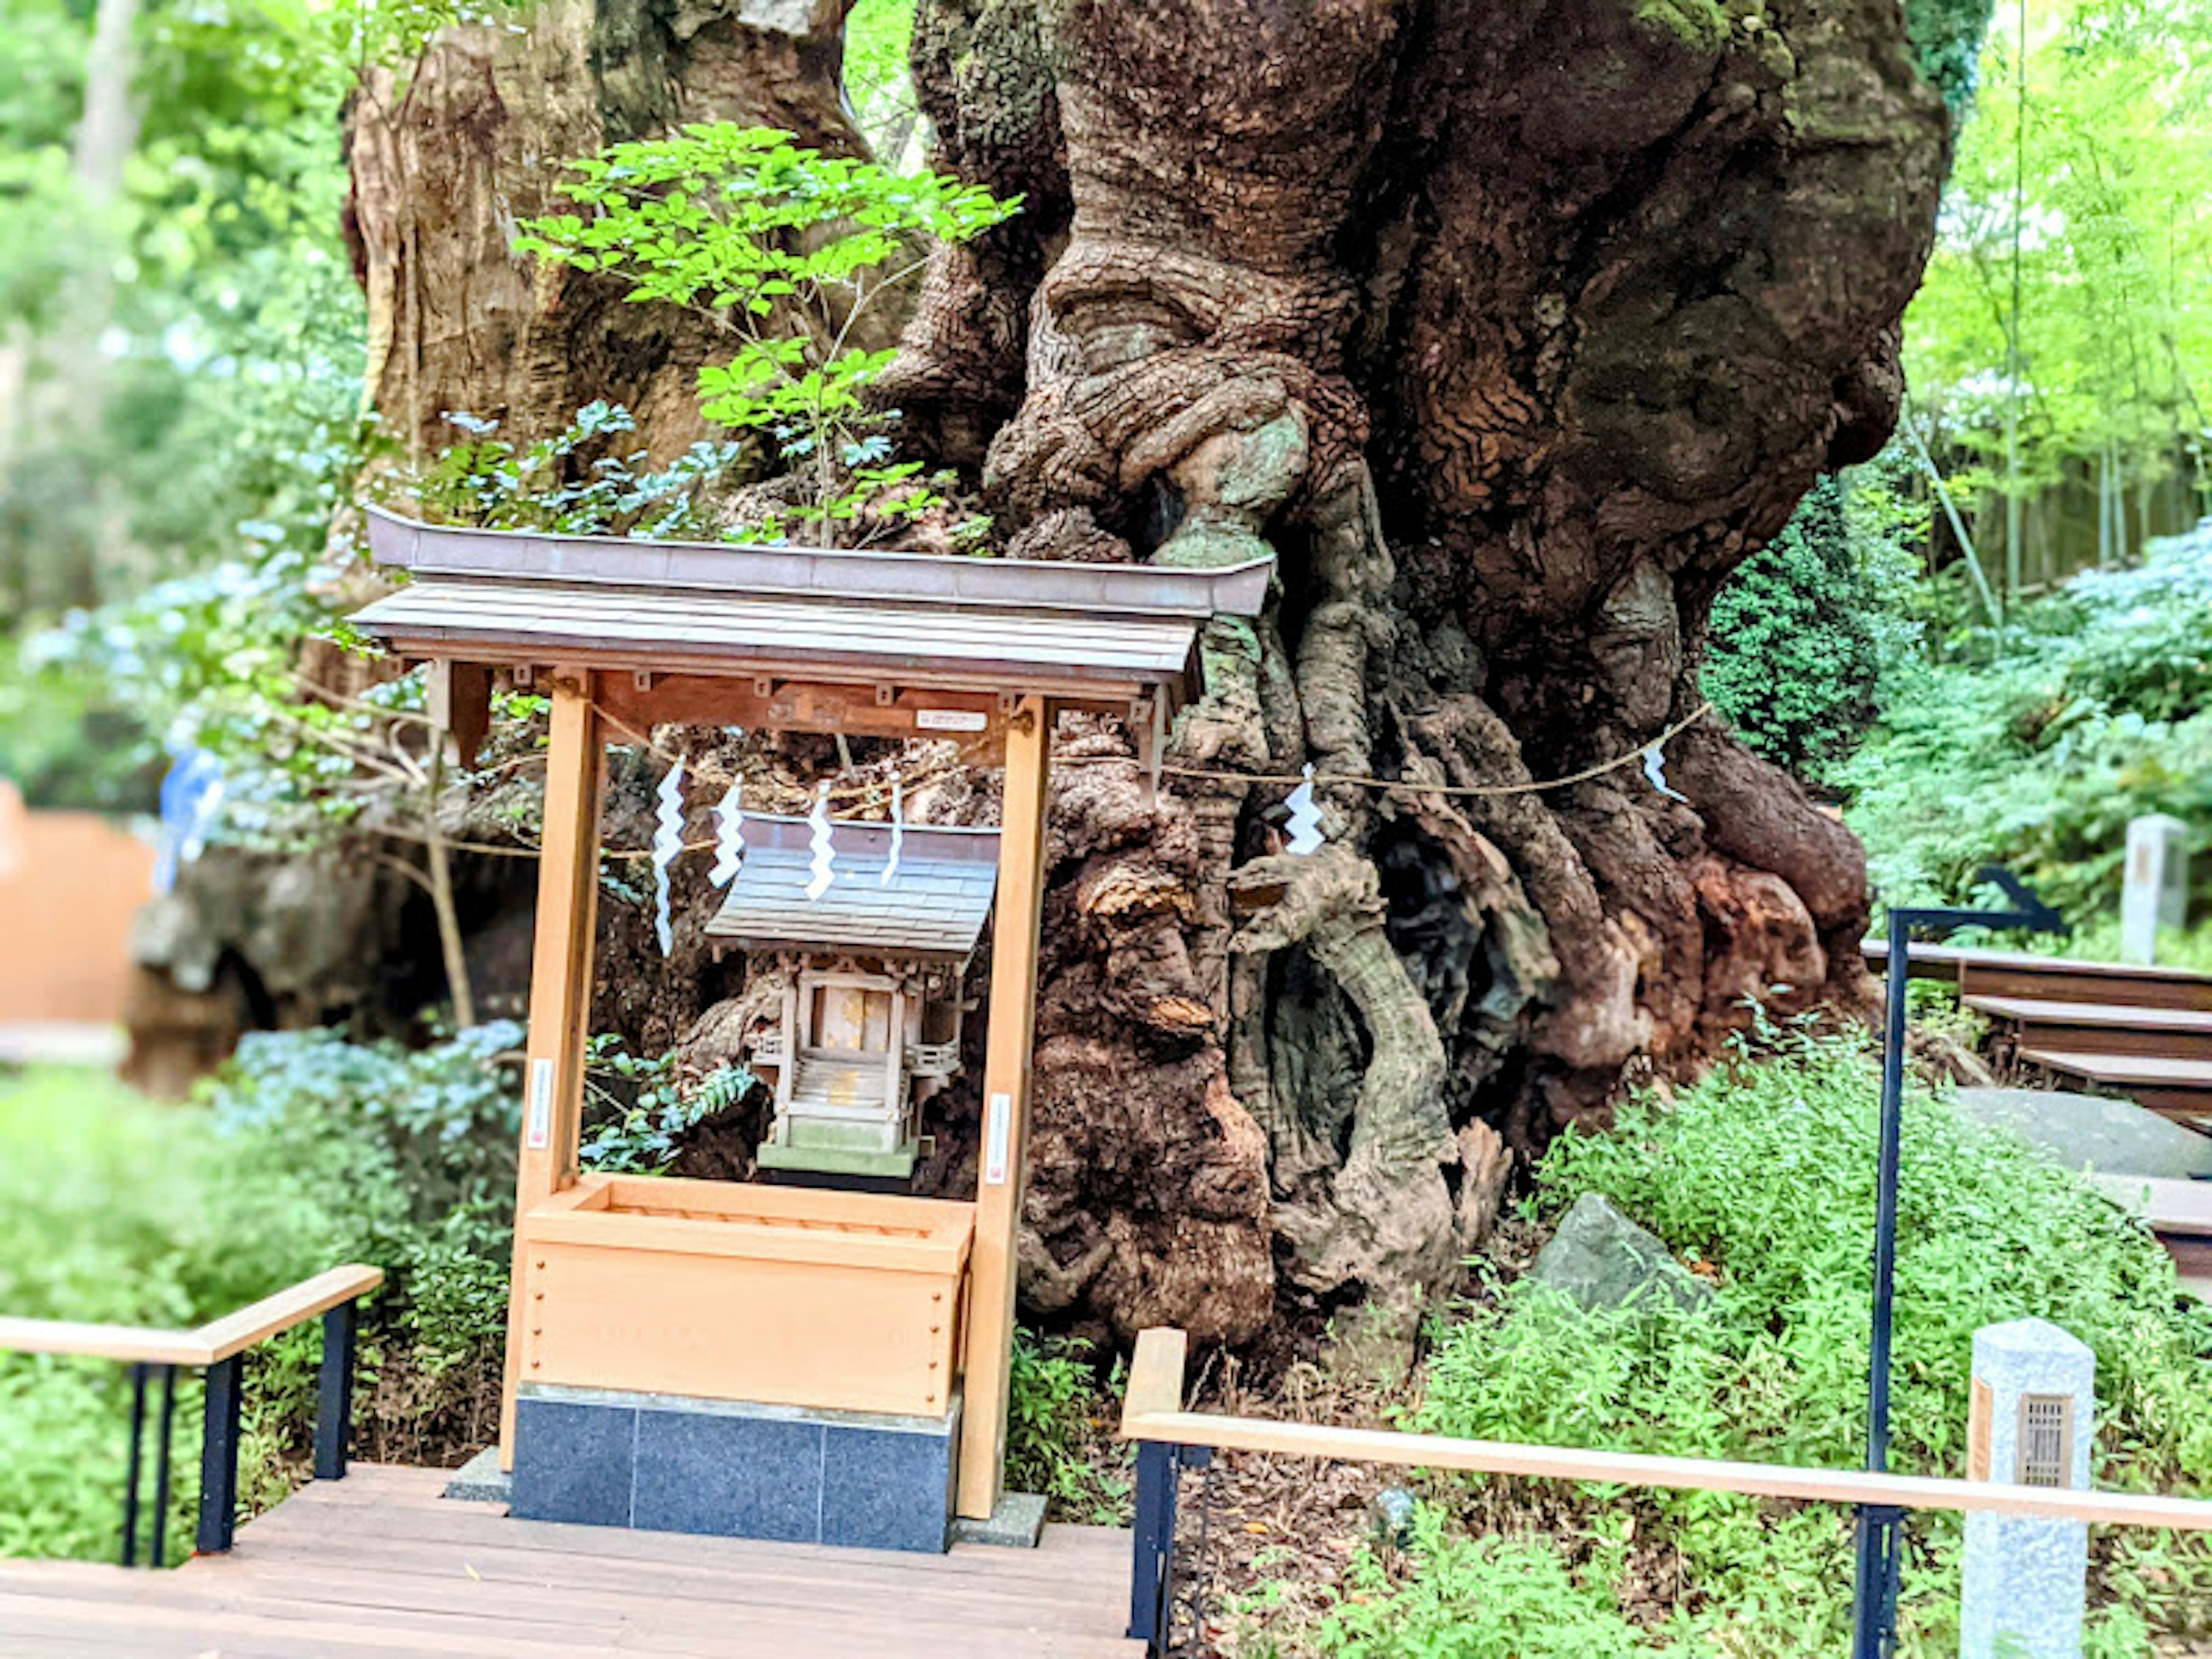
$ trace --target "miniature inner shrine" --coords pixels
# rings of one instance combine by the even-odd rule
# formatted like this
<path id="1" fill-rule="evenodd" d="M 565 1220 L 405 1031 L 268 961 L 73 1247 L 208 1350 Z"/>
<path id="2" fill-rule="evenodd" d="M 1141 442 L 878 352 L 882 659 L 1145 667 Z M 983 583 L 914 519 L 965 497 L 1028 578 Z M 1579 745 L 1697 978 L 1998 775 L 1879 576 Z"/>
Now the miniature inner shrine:
<path id="1" fill-rule="evenodd" d="M 496 688 L 528 689 L 550 704 L 501 1449 L 520 1517 L 909 1549 L 944 1549 L 959 1519 L 1006 1522 L 1001 1505 L 1052 726 L 1062 709 L 1117 716 L 1153 763 L 1178 706 L 1200 686 L 1201 634 L 1262 609 L 1273 562 L 1185 569 L 596 538 L 434 527 L 371 510 L 372 552 L 409 580 L 350 620 L 397 657 L 428 663 L 430 715 L 471 758 L 489 727 Z M 775 1094 L 753 1182 L 586 1172 L 579 1165 L 601 882 L 600 823 L 606 749 L 682 725 L 951 741 L 966 765 L 1001 769 L 1000 824 L 994 830 L 830 819 L 827 787 L 806 819 L 726 813 L 708 939 L 781 991 L 745 1058 Z M 973 1195 L 912 1194 L 926 1103 L 961 1073 L 968 1006 L 962 982 L 989 926 L 991 968 L 982 1021 L 981 1123 Z M 668 862 L 685 853 L 683 770 L 664 775 L 653 856 L 665 941 Z"/>
<path id="2" fill-rule="evenodd" d="M 775 1121 L 757 1157 L 763 1171 L 811 1173 L 905 1186 L 919 1152 L 919 1105 L 960 1071 L 963 975 L 988 922 L 997 878 L 998 831 L 830 821 L 837 878 L 811 899 L 813 829 L 806 819 L 758 817 L 746 820 L 746 854 L 707 933 L 717 945 L 744 951 L 751 969 L 785 980 L 776 1026 L 750 1044 L 747 1063 L 775 1085 Z"/>

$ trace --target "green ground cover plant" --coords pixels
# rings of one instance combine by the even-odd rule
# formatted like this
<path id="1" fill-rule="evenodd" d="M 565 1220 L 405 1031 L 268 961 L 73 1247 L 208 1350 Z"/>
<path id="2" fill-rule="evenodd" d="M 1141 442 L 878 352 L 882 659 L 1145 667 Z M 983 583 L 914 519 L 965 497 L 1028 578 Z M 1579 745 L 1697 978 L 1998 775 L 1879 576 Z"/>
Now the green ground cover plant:
<path id="1" fill-rule="evenodd" d="M 1708 1306 L 1685 1311 L 1668 1300 L 1589 1315 L 1533 1279 L 1495 1285 L 1439 1328 L 1411 1426 L 1454 1435 L 1832 1467 L 1856 1465 L 1863 1435 L 1878 1079 L 1861 1037 L 1770 1031 L 1766 1055 L 1740 1055 L 1668 1104 L 1648 1095 L 1624 1108 L 1616 1133 L 1564 1137 L 1542 1164 L 1530 1212 L 1552 1219 L 1583 1192 L 1605 1193 L 1715 1286 Z M 1362 1558 L 1331 1614 L 1286 1649 L 1364 1658 L 1562 1653 L 1741 1655 L 1841 1651 L 1847 1644 L 1851 1576 L 1850 1519 L 1835 1510 L 1700 1495 L 1449 1480 L 1435 1481 L 1408 1550 Z M 1917 1474 L 1963 1474 L 1972 1332 L 1989 1322 L 2039 1315 L 2077 1334 L 2099 1358 L 2099 1484 L 2202 1496 L 2212 1484 L 2212 1311 L 2179 1299 L 2172 1261 L 2145 1232 L 2063 1171 L 1968 1126 L 1944 1100 L 1916 1091 L 1908 1102 L 1899 1236 L 1893 1467 Z M 2152 1631 L 2196 1633 L 2212 1611 L 2212 1556 L 2200 1542 L 2134 1532 L 2096 1540 L 2093 1653 L 2142 1654 Z M 1954 1516 L 1914 1520 L 1903 1592 L 1903 1652 L 1954 1654 L 1961 1527 Z"/>

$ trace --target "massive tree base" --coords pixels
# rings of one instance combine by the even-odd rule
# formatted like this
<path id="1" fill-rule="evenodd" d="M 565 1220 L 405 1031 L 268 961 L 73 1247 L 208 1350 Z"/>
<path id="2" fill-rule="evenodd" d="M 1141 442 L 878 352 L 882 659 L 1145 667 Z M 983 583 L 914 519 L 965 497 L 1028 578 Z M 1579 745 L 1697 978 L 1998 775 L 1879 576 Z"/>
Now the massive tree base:
<path id="1" fill-rule="evenodd" d="M 1948 139 L 1942 106 L 1910 67 L 1893 0 L 1835 4 L 1577 0 L 1505 9 L 1451 0 L 1208 0 L 1138 8 L 1097 0 L 923 0 L 915 61 L 947 166 L 1029 206 L 981 246 L 940 255 L 886 397 L 941 458 L 976 468 L 1014 555 L 1206 564 L 1273 552 L 1280 602 L 1259 629 L 1218 627 L 1208 642 L 1209 696 L 1176 728 L 1174 787 L 1157 805 L 1087 732 L 1059 811 L 1037 1072 L 1043 1147 L 1031 1197 L 1033 1300 L 1128 1328 L 1160 1319 L 1235 1340 L 1271 1316 L 1278 1281 L 1401 1319 L 1448 1284 L 1497 1205 L 1505 1149 L 1532 1152 L 1564 1124 L 1595 1122 L 1638 1073 L 1694 1066 L 1761 1001 L 1782 1012 L 1864 996 L 1865 862 L 1853 838 L 1700 713 L 1696 672 L 1713 592 L 1824 471 L 1870 454 L 1895 418 L 1897 319 L 1926 258 Z M 1285 855 L 1268 817 L 1308 762 L 1324 781 L 1326 848 Z M 1638 753 L 1671 728 L 1662 790 Z"/>
<path id="2" fill-rule="evenodd" d="M 914 64 L 944 166 L 1025 204 L 1008 225 L 935 259 L 884 393 L 915 457 L 962 468 L 986 497 L 1007 555 L 1206 564 L 1273 554 L 1281 591 L 1260 626 L 1217 624 L 1206 641 L 1208 695 L 1180 720 L 1158 798 L 1111 723 L 1072 722 L 1059 737 L 1024 1293 L 1031 1310 L 1117 1333 L 1164 1321 L 1222 1341 L 1252 1338 L 1291 1291 L 1322 1309 L 1361 1304 L 1399 1328 L 1451 1281 L 1496 1210 L 1509 1164 L 1568 1124 L 1600 1123 L 1626 1083 L 1698 1065 L 1759 1000 L 1781 1012 L 1864 998 L 1865 861 L 1852 837 L 1702 714 L 1697 673 L 1712 595 L 1823 471 L 1873 453 L 1895 419 L 1897 321 L 1927 257 L 1948 137 L 1942 105 L 1910 66 L 1897 0 L 920 0 Z M 556 421 L 590 396 L 665 409 L 691 343 L 611 306 L 587 278 L 493 273 L 484 179 L 543 191 L 517 158 L 741 106 L 831 143 L 837 5 L 708 5 L 681 41 L 629 0 L 560 0 L 568 45 L 515 46 L 459 30 L 397 107 L 357 117 L 355 198 L 377 325 L 379 400 L 417 435 L 441 405 Z M 726 67 L 773 35 L 774 94 L 609 73 L 713 46 Z M 1328 845 L 1303 859 L 1284 852 L 1275 815 L 1305 763 L 1318 769 Z M 472 158 L 445 155 L 406 116 L 418 107 L 479 138 Z M 535 102 L 482 98 L 550 64 L 562 72 Z M 456 318 L 436 309 L 458 260 L 477 286 Z M 940 1129 L 960 1158 L 970 1108 L 952 1091 Z M 1668 732 L 1660 787 L 1640 752 Z M 592 48 L 630 27 L 628 56 Z"/>

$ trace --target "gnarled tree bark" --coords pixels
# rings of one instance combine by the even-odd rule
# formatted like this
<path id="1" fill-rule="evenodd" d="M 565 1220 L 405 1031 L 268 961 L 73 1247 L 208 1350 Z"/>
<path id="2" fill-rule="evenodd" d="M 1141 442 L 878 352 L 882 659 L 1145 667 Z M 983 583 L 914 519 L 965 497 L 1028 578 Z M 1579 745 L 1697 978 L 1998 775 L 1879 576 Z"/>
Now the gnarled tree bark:
<path id="1" fill-rule="evenodd" d="M 1895 417 L 1897 321 L 1927 256 L 1948 137 L 1940 101 L 1911 68 L 1897 0 L 1556 0 L 1508 8 L 1457 0 L 922 1 L 915 64 L 949 166 L 976 183 L 1027 195 L 1028 212 L 974 248 L 942 255 L 886 393 L 944 459 L 976 466 L 1013 554 L 1200 563 L 1276 553 L 1282 591 L 1264 625 L 1209 639 L 1212 690 L 1178 727 L 1175 761 L 1208 771 L 1390 778 L 1426 789 L 1323 785 L 1330 847 L 1306 860 L 1279 856 L 1267 821 L 1281 785 L 1188 776 L 1135 829 L 1096 783 L 1057 820 L 1055 881 L 1078 901 L 1102 858 L 1152 896 L 1140 951 L 1091 915 L 1051 929 L 1038 1066 L 1043 1117 L 1116 1156 L 1045 1160 L 1031 1206 L 1052 1301 L 1121 1328 L 1166 1316 L 1219 1337 L 1251 1335 L 1271 1314 L 1275 1270 L 1316 1295 L 1407 1310 L 1447 1279 L 1498 1181 L 1484 1123 L 1526 1152 L 1564 1123 L 1600 1121 L 1626 1078 L 1708 1054 L 1755 996 L 1784 1010 L 1863 997 L 1864 860 L 1853 838 L 1709 720 L 1668 746 L 1671 799 L 1632 764 L 1553 790 L 1527 787 L 1632 756 L 1700 708 L 1696 672 L 1713 592 L 1824 471 L 1870 453 Z M 1245 1177 L 1255 1132 L 1268 1149 L 1269 1189 Z M 1214 1243 L 1194 1258 L 1186 1235 L 1201 1212 Z M 1156 1174 L 1133 1194 L 1116 1173 L 1135 1161 Z"/>
<path id="2" fill-rule="evenodd" d="M 614 142 L 658 136 L 688 122 L 724 120 L 786 129 L 828 154 L 865 150 L 841 99 L 842 26 L 854 0 L 707 0 L 672 8 L 641 0 L 541 0 L 524 18 L 442 30 L 406 71 L 376 66 L 365 74 L 349 106 L 347 235 L 369 305 L 368 399 L 407 459 L 424 462 L 458 440 L 449 411 L 499 422 L 521 443 L 562 430 L 579 407 L 601 399 L 626 405 L 637 419 L 641 446 L 664 462 L 710 433 L 697 410 L 696 373 L 719 349 L 704 320 L 672 308 L 627 304 L 619 286 L 538 263 L 511 249 L 520 221 L 567 206 L 556 191 L 566 163 Z"/>

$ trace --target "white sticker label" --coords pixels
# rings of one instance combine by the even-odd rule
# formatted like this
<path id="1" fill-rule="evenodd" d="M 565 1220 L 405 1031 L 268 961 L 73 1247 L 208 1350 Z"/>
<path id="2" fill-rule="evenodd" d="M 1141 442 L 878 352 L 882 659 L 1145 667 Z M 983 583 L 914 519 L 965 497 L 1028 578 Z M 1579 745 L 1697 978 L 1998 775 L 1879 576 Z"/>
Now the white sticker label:
<path id="1" fill-rule="evenodd" d="M 989 1096 L 987 1113 L 985 1182 L 994 1186 L 1005 1185 L 1008 1178 L 1009 1148 L 1012 1106 L 1010 1094 L 994 1093 Z"/>
<path id="2" fill-rule="evenodd" d="M 544 1150 L 549 1146 L 555 1069 L 552 1059 L 538 1059 L 532 1063 L 526 1145 L 530 1150 Z"/>
<path id="3" fill-rule="evenodd" d="M 915 725 L 921 730 L 971 732 L 986 730 L 988 717 L 981 711 L 941 708 L 920 708 L 915 711 Z"/>

